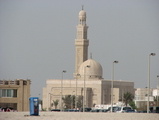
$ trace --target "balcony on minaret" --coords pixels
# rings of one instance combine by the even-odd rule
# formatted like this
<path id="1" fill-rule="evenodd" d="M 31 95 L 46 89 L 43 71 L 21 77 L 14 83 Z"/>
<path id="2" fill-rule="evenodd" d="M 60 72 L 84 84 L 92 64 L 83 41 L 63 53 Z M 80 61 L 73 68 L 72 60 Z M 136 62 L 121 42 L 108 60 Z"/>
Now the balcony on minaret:
<path id="1" fill-rule="evenodd" d="M 80 19 L 80 20 L 79 24 L 84 25 L 86 25 L 86 21 L 84 21 Z"/>

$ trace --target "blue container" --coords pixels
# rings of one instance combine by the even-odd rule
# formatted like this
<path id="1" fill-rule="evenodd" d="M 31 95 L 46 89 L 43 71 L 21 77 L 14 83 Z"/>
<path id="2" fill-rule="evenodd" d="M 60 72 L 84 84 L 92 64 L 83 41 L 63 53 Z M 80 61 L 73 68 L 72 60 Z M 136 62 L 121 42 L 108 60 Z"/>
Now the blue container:
<path id="1" fill-rule="evenodd" d="M 39 115 L 39 98 L 37 97 L 31 97 L 29 98 L 30 108 L 30 116 L 34 116 L 32 115 L 37 116 Z"/>

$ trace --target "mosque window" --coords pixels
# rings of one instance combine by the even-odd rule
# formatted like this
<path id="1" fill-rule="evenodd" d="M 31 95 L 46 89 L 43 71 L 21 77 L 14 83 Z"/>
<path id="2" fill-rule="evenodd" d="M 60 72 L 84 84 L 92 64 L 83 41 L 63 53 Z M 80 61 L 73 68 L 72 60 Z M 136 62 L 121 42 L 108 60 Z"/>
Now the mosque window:
<path id="1" fill-rule="evenodd" d="M 82 21 L 80 18 L 80 25 Z"/>

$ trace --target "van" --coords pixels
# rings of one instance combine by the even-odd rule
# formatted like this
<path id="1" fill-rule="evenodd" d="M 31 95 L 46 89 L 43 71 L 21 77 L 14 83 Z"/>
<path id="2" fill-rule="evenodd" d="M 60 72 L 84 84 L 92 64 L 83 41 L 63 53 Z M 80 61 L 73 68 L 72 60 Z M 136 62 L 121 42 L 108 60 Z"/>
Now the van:
<path id="1" fill-rule="evenodd" d="M 116 112 L 116 110 L 120 107 L 116 106 L 113 106 L 112 112 Z M 111 107 L 109 107 L 108 110 L 108 112 L 111 112 Z"/>
<path id="2" fill-rule="evenodd" d="M 127 110 L 132 110 L 132 108 L 130 107 L 118 107 L 116 110 L 117 113 L 123 113 Z"/>

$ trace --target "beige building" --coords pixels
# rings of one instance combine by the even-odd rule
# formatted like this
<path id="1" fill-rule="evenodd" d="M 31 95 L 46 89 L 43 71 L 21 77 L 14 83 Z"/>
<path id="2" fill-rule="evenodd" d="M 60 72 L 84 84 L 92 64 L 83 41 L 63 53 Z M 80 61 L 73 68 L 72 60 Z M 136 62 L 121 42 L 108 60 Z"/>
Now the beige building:
<path id="1" fill-rule="evenodd" d="M 138 101 L 147 101 L 148 99 L 147 95 L 148 93 L 148 89 L 146 88 L 136 88 L 135 93 L 135 100 Z M 150 101 L 154 101 L 154 99 L 152 95 L 153 91 L 153 89 L 150 89 L 150 94 L 149 98 L 150 96 Z"/>
<path id="2" fill-rule="evenodd" d="M 43 108 L 49 109 L 51 106 L 53 100 L 57 100 L 58 99 L 60 101 L 57 107 L 60 108 L 64 108 L 64 105 L 62 101 L 61 102 L 61 97 L 67 95 L 83 96 L 84 98 L 84 103 L 85 107 L 92 107 L 97 104 L 110 104 L 111 102 L 111 80 L 107 80 L 103 79 L 103 70 L 101 64 L 96 61 L 92 59 L 93 58 L 88 59 L 88 51 L 89 41 L 87 37 L 87 33 L 88 27 L 86 24 L 86 12 L 82 9 L 79 13 L 79 22 L 77 26 L 77 36 L 75 40 L 75 66 L 74 79 L 70 80 L 56 79 L 52 79 L 46 80 L 46 86 L 43 90 Z M 121 99 L 122 101 L 122 95 L 126 92 L 130 92 L 134 95 L 134 83 L 129 81 L 118 80 L 114 80 L 113 98 L 113 102 L 116 103 Z M 62 75 L 63 73 L 65 71 L 62 71 Z"/>
<path id="3" fill-rule="evenodd" d="M 147 94 L 148 96 L 148 89 L 146 88 L 137 88 L 135 91 L 135 103 L 137 107 L 137 108 L 141 108 L 146 110 L 147 108 L 146 109 L 148 98 Z M 150 106 L 156 106 L 156 102 L 154 101 L 155 95 L 153 95 L 155 89 L 152 89 L 151 87 L 150 92 L 149 100 L 150 102 Z M 158 95 L 157 93 L 156 96 Z"/>
<path id="4" fill-rule="evenodd" d="M 13 81 L 11 80 L 0 80 L 0 107 L 10 107 L 14 109 L 14 110 L 21 111 L 28 111 L 29 109 L 29 103 L 30 91 L 30 87 L 31 81 L 29 80 L 18 79 Z"/>

